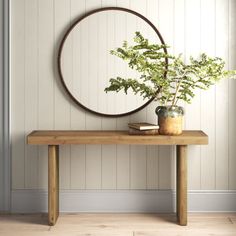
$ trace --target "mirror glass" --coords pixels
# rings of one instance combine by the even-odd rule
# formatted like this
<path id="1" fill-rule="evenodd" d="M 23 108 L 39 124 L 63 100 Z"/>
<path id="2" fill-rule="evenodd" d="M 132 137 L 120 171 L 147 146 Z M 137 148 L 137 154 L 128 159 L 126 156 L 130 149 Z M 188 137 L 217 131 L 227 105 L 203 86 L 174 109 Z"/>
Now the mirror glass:
<path id="1" fill-rule="evenodd" d="M 121 10 L 106 10 L 94 13 L 87 16 L 71 27 L 65 37 L 61 46 L 59 57 L 59 68 L 62 81 L 67 91 L 76 102 L 83 107 L 91 111 L 102 115 L 115 116 L 129 114 L 141 108 L 150 101 L 144 99 L 138 94 L 135 95 L 130 89 L 127 95 L 122 91 L 118 92 L 109 92 L 107 94 L 104 90 L 109 84 L 109 79 L 119 76 L 125 78 L 139 78 L 139 73 L 129 68 L 127 63 L 115 56 L 110 54 L 110 50 L 117 48 L 122 46 L 124 39 L 130 44 L 134 44 L 133 39 L 137 30 L 152 43 L 161 43 L 161 39 L 151 26 L 144 20 L 138 16 L 129 12 Z"/>

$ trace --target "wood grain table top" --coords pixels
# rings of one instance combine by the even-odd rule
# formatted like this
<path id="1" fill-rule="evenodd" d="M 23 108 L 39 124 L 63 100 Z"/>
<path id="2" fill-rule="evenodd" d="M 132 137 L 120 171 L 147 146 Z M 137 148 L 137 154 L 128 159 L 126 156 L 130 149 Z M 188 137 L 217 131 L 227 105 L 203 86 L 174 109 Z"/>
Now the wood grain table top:
<path id="1" fill-rule="evenodd" d="M 177 136 L 157 135 L 130 135 L 127 130 L 125 131 L 97 131 L 67 130 L 36 130 L 27 135 L 27 143 L 37 145 L 55 145 L 78 144 L 123 144 L 146 145 L 204 145 L 208 144 L 208 137 L 203 131 L 197 130 L 185 130 L 182 134 Z"/>

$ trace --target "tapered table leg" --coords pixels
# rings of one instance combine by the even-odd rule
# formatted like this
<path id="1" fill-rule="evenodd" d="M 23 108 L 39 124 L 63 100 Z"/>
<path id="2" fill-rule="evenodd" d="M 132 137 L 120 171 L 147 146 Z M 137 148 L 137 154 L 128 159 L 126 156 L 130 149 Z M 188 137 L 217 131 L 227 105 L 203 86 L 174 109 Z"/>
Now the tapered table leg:
<path id="1" fill-rule="evenodd" d="M 59 146 L 57 145 L 49 145 L 48 148 L 48 222 L 50 226 L 55 225 L 56 222 L 59 214 Z"/>
<path id="2" fill-rule="evenodd" d="M 177 206 L 177 214 L 178 220 L 180 225 L 185 226 L 187 225 L 187 146 L 185 145 L 177 145 L 177 188 L 176 186 L 177 197 L 176 195 L 177 200 L 176 204 Z"/>

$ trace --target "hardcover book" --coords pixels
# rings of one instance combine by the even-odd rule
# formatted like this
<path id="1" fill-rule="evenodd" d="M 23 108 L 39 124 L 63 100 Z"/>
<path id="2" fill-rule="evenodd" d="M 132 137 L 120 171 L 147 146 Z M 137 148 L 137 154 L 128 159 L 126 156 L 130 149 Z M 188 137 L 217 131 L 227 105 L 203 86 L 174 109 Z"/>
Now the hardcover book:
<path id="1" fill-rule="evenodd" d="M 129 128 L 132 128 L 138 130 L 158 130 L 159 128 L 159 126 L 157 125 L 144 122 L 139 122 L 141 123 L 130 123 L 128 124 Z"/>
<path id="2" fill-rule="evenodd" d="M 158 129 L 146 130 L 139 130 L 131 128 L 129 128 L 129 134 L 132 135 L 157 135 L 158 133 Z"/>

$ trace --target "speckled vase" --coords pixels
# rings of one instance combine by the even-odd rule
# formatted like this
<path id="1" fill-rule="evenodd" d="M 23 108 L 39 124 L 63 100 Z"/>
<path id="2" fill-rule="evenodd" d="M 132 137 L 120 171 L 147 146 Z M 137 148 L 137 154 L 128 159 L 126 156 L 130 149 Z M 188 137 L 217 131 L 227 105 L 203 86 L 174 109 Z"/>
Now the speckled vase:
<path id="1" fill-rule="evenodd" d="M 155 111 L 158 117 L 159 133 L 159 134 L 164 135 L 180 135 L 182 132 L 182 127 L 184 115 L 184 111 L 183 107 L 177 106 L 158 106 Z"/>

